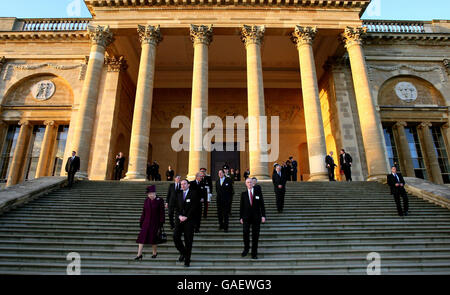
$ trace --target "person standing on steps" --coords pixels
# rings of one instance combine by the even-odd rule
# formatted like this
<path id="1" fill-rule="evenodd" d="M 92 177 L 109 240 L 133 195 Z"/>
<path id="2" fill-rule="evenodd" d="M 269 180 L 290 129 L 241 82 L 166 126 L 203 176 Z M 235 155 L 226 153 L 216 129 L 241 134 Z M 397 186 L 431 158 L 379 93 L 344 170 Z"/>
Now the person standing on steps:
<path id="1" fill-rule="evenodd" d="M 122 173 L 124 169 L 125 163 L 125 158 L 122 152 L 119 152 L 118 156 L 117 154 L 115 160 L 114 176 L 114 180 L 120 180 L 122 177 Z"/>
<path id="2" fill-rule="evenodd" d="M 209 206 L 210 201 L 211 203 L 212 195 L 212 189 L 213 189 L 211 176 L 206 174 L 207 170 L 206 168 L 201 168 L 200 171 L 203 175 L 203 181 L 205 185 L 205 187 L 207 191 L 207 199 L 204 204 L 203 216 L 206 220 L 207 218 L 207 214 Z"/>
<path id="3" fill-rule="evenodd" d="M 216 197 L 218 214 L 219 226 L 219 230 L 223 230 L 228 233 L 229 219 L 229 214 L 232 200 L 233 186 L 232 182 L 230 178 L 225 176 L 224 170 L 219 170 L 218 174 L 219 178 L 216 182 L 216 192 L 217 196 Z"/>
<path id="4" fill-rule="evenodd" d="M 394 165 L 391 168 L 391 173 L 387 175 L 387 182 L 390 187 L 391 194 L 393 195 L 396 204 L 397 210 L 399 216 L 407 216 L 409 208 L 409 202 L 407 194 L 404 188 L 405 183 L 404 179 L 401 174 L 402 173 L 397 173 L 397 169 Z M 400 197 L 402 197 L 403 201 L 403 211 L 401 204 Z"/>
<path id="5" fill-rule="evenodd" d="M 80 159 L 77 155 L 76 157 L 76 151 L 73 151 L 72 153 L 72 157 L 69 157 L 66 163 L 65 170 L 68 174 L 68 187 L 71 188 L 73 184 L 74 180 L 74 175 L 75 177 L 76 172 L 78 172 L 80 168 Z"/>
<path id="6" fill-rule="evenodd" d="M 168 170 L 166 172 L 166 180 L 169 181 L 173 181 L 175 173 L 175 171 L 170 167 L 172 166 L 168 166 Z"/>
<path id="7" fill-rule="evenodd" d="M 174 214 L 174 204 L 177 197 L 177 193 L 181 190 L 181 185 L 180 180 L 181 182 L 181 176 L 177 175 L 175 178 L 174 183 L 170 184 L 169 186 L 167 195 L 166 200 L 166 208 L 168 208 L 168 215 L 170 224 L 172 231 L 175 227 Z"/>
<path id="8" fill-rule="evenodd" d="M 181 181 L 181 186 L 182 190 L 178 192 L 174 207 L 176 219 L 175 222 L 175 228 L 173 236 L 174 243 L 180 254 L 178 261 L 180 262 L 184 261 L 185 268 L 190 266 L 192 249 L 195 226 L 196 223 L 195 218 L 198 202 L 198 197 L 196 191 L 189 189 L 189 181 L 185 179 Z M 181 235 L 184 235 L 184 244 L 181 239 Z"/>
<path id="9" fill-rule="evenodd" d="M 326 156 L 325 161 L 328 172 L 329 181 L 335 181 L 335 167 L 337 167 L 337 166 L 334 161 L 333 155 L 333 151 L 330 151 L 329 155 Z"/>
<path id="10" fill-rule="evenodd" d="M 292 179 L 292 181 L 296 182 L 297 180 L 298 166 L 298 162 L 295 160 L 294 160 L 293 156 L 290 156 L 289 159 L 291 161 L 292 171 L 291 175 Z"/>
<path id="11" fill-rule="evenodd" d="M 152 245 L 153 253 L 152 258 L 157 258 L 157 252 L 158 234 L 161 229 L 163 225 L 165 220 L 164 201 L 156 195 L 156 189 L 155 185 L 147 187 L 146 191 L 147 195 L 144 205 L 140 220 L 140 232 L 136 242 L 139 244 L 137 258 L 136 256 L 135 260 L 142 260 L 143 256 L 142 253 L 144 244 L 148 244 Z"/>
<path id="12" fill-rule="evenodd" d="M 207 203 L 207 190 L 205 186 L 205 182 L 203 180 L 203 175 L 201 172 L 197 172 L 199 173 L 196 173 L 195 180 L 191 181 L 190 184 L 190 189 L 194 191 L 195 190 L 197 194 L 198 198 L 198 203 L 196 207 L 197 209 L 194 216 L 195 220 L 195 233 L 200 233 L 200 228 L 202 213 L 202 206 L 206 201 Z"/>
<path id="13" fill-rule="evenodd" d="M 340 152 L 340 164 L 341 168 L 344 172 L 346 179 L 346 181 L 352 181 L 351 171 L 352 161 L 352 156 L 351 158 L 350 154 L 346 153 L 344 149 L 343 148 Z"/>
<path id="14" fill-rule="evenodd" d="M 274 186 L 274 190 L 276 197 L 276 201 L 278 213 L 282 213 L 283 211 L 284 205 L 284 201 L 286 189 L 286 182 L 287 182 L 285 173 L 280 165 L 275 166 L 275 171 L 272 176 L 272 181 Z"/>
<path id="15" fill-rule="evenodd" d="M 250 226 L 252 231 L 252 246 L 251 251 L 252 259 L 258 259 L 258 245 L 260 229 L 260 224 L 266 222 L 265 206 L 262 192 L 259 186 L 255 187 L 253 185 L 252 179 L 248 178 L 245 182 L 246 186 L 246 190 L 241 193 L 240 208 L 240 222 L 243 226 L 243 233 L 244 249 L 241 255 L 242 257 L 246 257 L 250 249 Z"/>

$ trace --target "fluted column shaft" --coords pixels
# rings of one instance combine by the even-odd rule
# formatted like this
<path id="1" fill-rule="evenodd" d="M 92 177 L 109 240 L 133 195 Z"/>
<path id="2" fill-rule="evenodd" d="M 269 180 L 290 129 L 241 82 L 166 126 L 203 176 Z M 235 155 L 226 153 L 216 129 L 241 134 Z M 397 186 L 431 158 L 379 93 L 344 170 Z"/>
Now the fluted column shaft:
<path id="1" fill-rule="evenodd" d="M 349 55 L 354 86 L 361 129 L 368 169 L 368 180 L 384 179 L 389 170 L 389 165 L 379 115 L 375 107 L 375 103 L 370 88 L 366 63 L 362 45 L 362 38 L 366 31 L 366 28 L 347 28 L 342 35 Z"/>
<path id="2" fill-rule="evenodd" d="M 407 126 L 407 122 L 397 122 L 394 126 L 393 130 L 397 140 L 397 151 L 398 149 L 401 165 L 401 169 L 404 176 L 415 177 L 415 174 L 412 159 L 411 152 L 409 148 L 409 144 L 406 137 L 405 128 Z"/>
<path id="3" fill-rule="evenodd" d="M 316 33 L 316 28 L 296 26 L 295 30 L 291 36 L 292 41 L 296 44 L 299 55 L 301 78 L 302 89 L 307 141 L 309 161 L 310 171 L 310 181 L 324 181 L 328 180 L 326 168 L 324 164 L 324 160 L 327 154 L 320 100 L 317 79 L 313 50 L 312 44 Z"/>
<path id="4" fill-rule="evenodd" d="M 54 121 L 45 121 L 44 124 L 46 127 L 41 147 L 40 154 L 36 170 L 35 178 L 39 178 L 44 176 L 48 176 L 49 164 L 49 157 L 51 156 L 51 152 L 53 145 L 55 141 L 56 130 L 56 126 Z"/>
<path id="5" fill-rule="evenodd" d="M 24 120 L 19 122 L 20 130 L 15 149 L 12 160 L 10 164 L 10 167 L 7 179 L 7 187 L 17 184 L 22 180 L 23 173 L 26 160 L 26 155 L 31 136 L 32 127 L 28 121 Z"/>
<path id="6" fill-rule="evenodd" d="M 129 164 L 125 180 L 132 180 L 141 181 L 146 180 L 146 170 L 148 158 L 148 151 L 150 139 L 150 129 L 152 106 L 155 66 L 156 50 L 158 43 L 162 41 L 159 26 L 147 26 L 138 26 L 138 32 L 142 47 L 137 86 L 130 145 Z"/>
<path id="7" fill-rule="evenodd" d="M 443 180 L 436 152 L 430 127 L 433 125 L 429 122 L 423 122 L 417 127 L 420 133 L 420 137 L 422 140 L 422 146 L 423 152 L 428 163 L 430 175 L 432 181 L 438 184 L 443 184 Z"/>
<path id="8" fill-rule="evenodd" d="M 264 36 L 265 29 L 264 26 L 244 26 L 241 34 L 241 38 L 244 43 L 246 48 L 247 74 L 248 107 L 249 152 L 249 163 L 251 176 L 260 179 L 269 179 L 268 168 L 267 141 L 267 125 L 262 123 L 265 116 L 265 106 L 264 91 L 261 56 L 261 46 Z"/>
<path id="9" fill-rule="evenodd" d="M 96 112 L 100 81 L 101 79 L 106 47 L 112 42 L 112 34 L 108 27 L 100 27 L 102 26 L 93 27 L 89 26 L 88 30 L 91 40 L 91 50 L 88 64 L 86 72 L 86 77 L 83 85 L 77 117 L 72 144 L 72 150 L 76 151 L 81 160 L 80 170 L 77 174 L 78 177 L 87 178 L 88 174 L 87 170 L 90 156 L 90 149 Z"/>
<path id="10" fill-rule="evenodd" d="M 199 26 L 191 25 L 190 33 L 194 48 L 193 82 L 192 87 L 191 116 L 190 141 L 188 175 L 188 179 L 192 180 L 199 171 L 202 168 L 207 166 L 207 152 L 203 146 L 203 140 L 206 130 L 203 126 L 203 121 L 208 115 L 208 47 L 212 41 L 212 26 Z"/>

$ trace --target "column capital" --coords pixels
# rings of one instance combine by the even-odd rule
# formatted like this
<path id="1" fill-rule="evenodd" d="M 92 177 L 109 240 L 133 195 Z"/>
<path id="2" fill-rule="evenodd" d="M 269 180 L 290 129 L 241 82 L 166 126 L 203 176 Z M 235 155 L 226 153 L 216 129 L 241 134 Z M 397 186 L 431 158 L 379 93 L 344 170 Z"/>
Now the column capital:
<path id="1" fill-rule="evenodd" d="M 403 128 L 407 126 L 407 122 L 403 121 L 399 121 L 397 122 L 392 126 L 395 128 L 403 127 Z"/>
<path id="2" fill-rule="evenodd" d="M 209 46 L 213 39 L 213 30 L 212 25 L 207 26 L 205 25 L 195 25 L 191 24 L 190 27 L 190 33 L 191 41 L 195 44 L 204 44 L 208 46 Z"/>
<path id="3" fill-rule="evenodd" d="M 341 38 L 344 43 L 346 48 L 348 48 L 354 45 L 362 45 L 367 32 L 367 28 L 365 27 L 346 27 L 344 31 L 341 35 Z"/>
<path id="4" fill-rule="evenodd" d="M 291 40 L 295 45 L 296 43 L 297 47 L 304 45 L 312 45 L 312 44 L 317 32 L 317 27 L 305 27 L 297 25 L 296 25 L 294 30 L 291 34 Z"/>
<path id="5" fill-rule="evenodd" d="M 109 26 L 88 26 L 88 33 L 91 40 L 91 43 L 105 48 L 107 47 L 114 41 L 113 34 L 110 30 Z"/>
<path id="6" fill-rule="evenodd" d="M 247 46 L 250 44 L 254 44 L 261 45 L 263 41 L 264 37 L 265 30 L 265 26 L 260 26 L 254 25 L 250 26 L 246 25 L 243 25 L 241 32 L 241 39 L 243 43 Z"/>
<path id="7" fill-rule="evenodd" d="M 55 121 L 51 120 L 46 120 L 45 122 L 44 120 L 44 125 L 47 126 L 55 126 Z"/>
<path id="8" fill-rule="evenodd" d="M 139 37 L 141 44 L 152 44 L 156 46 L 163 40 L 163 38 L 160 31 L 160 25 L 155 26 L 149 25 L 145 26 L 139 25 L 137 30 L 139 35 Z"/>
<path id="9" fill-rule="evenodd" d="M 105 59 L 105 62 L 104 62 L 107 67 L 108 72 L 118 72 L 125 71 L 128 69 L 128 65 L 124 56 L 120 56 L 118 57 L 114 56 L 110 57 L 108 55 Z"/>
<path id="10" fill-rule="evenodd" d="M 21 119 L 18 124 L 20 126 L 26 126 L 30 125 L 30 124 L 29 120 L 25 119 Z"/>
<path id="11" fill-rule="evenodd" d="M 419 129 L 422 129 L 432 127 L 432 123 L 428 121 L 427 121 L 420 123 L 418 126 Z"/>

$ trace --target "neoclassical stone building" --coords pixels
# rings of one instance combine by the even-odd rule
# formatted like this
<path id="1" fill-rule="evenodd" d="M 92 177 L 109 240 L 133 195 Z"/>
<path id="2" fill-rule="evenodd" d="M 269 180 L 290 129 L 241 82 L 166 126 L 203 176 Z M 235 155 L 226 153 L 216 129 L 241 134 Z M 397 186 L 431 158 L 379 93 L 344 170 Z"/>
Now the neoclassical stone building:
<path id="1" fill-rule="evenodd" d="M 299 178 L 312 181 L 327 179 L 324 158 L 330 150 L 337 154 L 342 147 L 352 155 L 354 180 L 376 179 L 385 175 L 396 161 L 404 175 L 420 177 L 438 183 L 450 182 L 448 158 L 450 139 L 448 108 L 450 101 L 449 65 L 450 21 L 409 22 L 365 21 L 359 19 L 370 1 L 241 0 L 183 1 L 85 0 L 93 19 L 0 19 L 0 179 L 10 185 L 42 176 L 64 175 L 64 164 L 73 149 L 82 158 L 80 176 L 95 180 L 111 179 L 115 155 L 121 150 L 127 158 L 126 180 L 141 180 L 145 178 L 147 162 L 157 160 L 163 173 L 169 164 L 180 174 L 191 176 L 203 166 L 213 173 L 225 163 L 242 170 L 249 168 L 252 174 L 260 178 L 269 177 L 274 161 L 265 162 L 264 142 L 273 140 L 270 122 L 266 125 L 250 120 L 244 127 L 247 131 L 244 139 L 228 133 L 212 138 L 213 144 L 235 146 L 237 151 L 204 151 L 195 148 L 212 126 L 201 126 L 205 116 L 216 116 L 225 122 L 228 117 L 278 116 L 279 120 L 279 163 L 292 155 L 299 161 Z M 172 121 L 177 115 L 190 118 L 189 150 L 175 151 L 170 143 L 179 126 Z"/>

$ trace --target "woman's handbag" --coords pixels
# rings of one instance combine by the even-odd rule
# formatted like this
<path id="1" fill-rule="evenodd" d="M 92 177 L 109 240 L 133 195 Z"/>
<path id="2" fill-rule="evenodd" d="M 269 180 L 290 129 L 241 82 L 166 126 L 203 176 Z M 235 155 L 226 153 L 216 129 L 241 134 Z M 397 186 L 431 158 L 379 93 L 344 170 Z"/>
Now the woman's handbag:
<path id="1" fill-rule="evenodd" d="M 162 224 L 159 230 L 158 229 L 157 240 L 157 244 L 162 244 L 167 242 L 167 234 L 165 233 L 163 225 Z"/>

